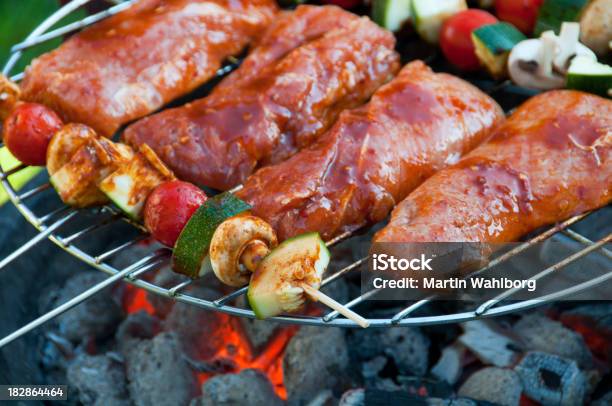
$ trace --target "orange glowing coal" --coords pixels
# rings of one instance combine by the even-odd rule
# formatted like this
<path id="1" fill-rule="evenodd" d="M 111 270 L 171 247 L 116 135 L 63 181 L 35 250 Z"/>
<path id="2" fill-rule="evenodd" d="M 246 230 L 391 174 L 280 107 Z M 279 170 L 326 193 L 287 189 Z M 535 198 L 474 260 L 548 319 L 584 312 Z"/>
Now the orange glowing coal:
<path id="1" fill-rule="evenodd" d="M 123 302 L 124 310 L 129 314 L 137 312 L 143 310 L 152 315 L 155 313 L 154 309 L 150 302 L 146 299 L 146 291 L 142 289 L 137 288 L 132 285 L 127 285 L 126 290 L 124 294 Z"/>
<path id="2" fill-rule="evenodd" d="M 218 347 L 211 357 L 199 361 L 212 362 L 218 361 L 232 366 L 232 372 L 237 373 L 244 369 L 257 369 L 266 374 L 279 397 L 286 399 L 286 392 L 283 381 L 283 357 L 286 345 L 298 329 L 294 327 L 286 327 L 280 330 L 260 353 L 256 354 L 236 318 L 226 314 L 220 314 L 221 320 L 219 329 L 212 334 L 208 331 L 205 339 L 212 343 L 218 343 Z M 143 310 L 154 316 L 156 310 L 148 300 L 144 290 L 128 285 L 124 295 L 123 305 L 126 312 L 131 313 Z M 215 374 L 211 373 L 198 373 L 197 377 L 200 385 Z"/>

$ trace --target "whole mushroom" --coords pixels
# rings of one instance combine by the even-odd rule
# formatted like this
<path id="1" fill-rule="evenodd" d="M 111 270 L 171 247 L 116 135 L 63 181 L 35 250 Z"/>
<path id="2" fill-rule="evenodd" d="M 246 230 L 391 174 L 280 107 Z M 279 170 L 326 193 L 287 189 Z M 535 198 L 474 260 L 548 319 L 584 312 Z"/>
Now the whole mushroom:
<path id="1" fill-rule="evenodd" d="M 573 57 L 582 56 L 596 60 L 595 54 L 588 48 L 578 42 L 580 30 L 578 23 L 563 23 L 559 38 L 551 31 L 544 32 L 540 38 L 524 40 L 513 48 L 508 59 L 508 69 L 510 77 L 517 85 L 532 89 L 545 90 L 561 88 L 565 85 L 565 75 Z"/>
<path id="2" fill-rule="evenodd" d="M 250 276 L 260 262 L 270 251 L 278 245 L 277 237 L 273 228 L 266 222 L 258 217 L 250 215 L 239 215 L 229 218 L 218 226 L 213 235 L 209 250 L 210 265 L 218 278 L 226 284 L 236 287 L 244 286 L 249 282 Z"/>

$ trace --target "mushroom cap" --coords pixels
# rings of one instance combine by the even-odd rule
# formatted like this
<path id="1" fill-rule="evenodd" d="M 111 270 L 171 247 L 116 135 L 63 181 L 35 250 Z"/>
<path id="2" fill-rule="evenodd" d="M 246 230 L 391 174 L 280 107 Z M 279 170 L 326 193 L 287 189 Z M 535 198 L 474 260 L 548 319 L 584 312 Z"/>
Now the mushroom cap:
<path id="1" fill-rule="evenodd" d="M 539 66 L 539 60 L 541 49 L 543 42 L 541 39 L 529 39 L 521 42 L 514 47 L 511 52 L 508 59 L 508 71 L 512 81 L 518 85 L 526 88 L 535 89 L 546 90 L 563 87 L 565 82 L 564 77 L 551 72 L 550 74 L 543 74 L 544 67 Z"/>
<path id="2" fill-rule="evenodd" d="M 271 249 L 277 246 L 278 242 L 276 234 L 272 226 L 260 218 L 252 215 L 237 215 L 226 220 L 218 226 L 212 238 L 209 250 L 209 255 L 212 268 L 217 277 L 223 282 L 228 285 L 238 287 L 246 285 L 249 281 L 250 277 L 250 273 L 245 267 L 240 264 L 240 259 L 243 252 L 250 243 L 258 241 L 263 241 Z"/>

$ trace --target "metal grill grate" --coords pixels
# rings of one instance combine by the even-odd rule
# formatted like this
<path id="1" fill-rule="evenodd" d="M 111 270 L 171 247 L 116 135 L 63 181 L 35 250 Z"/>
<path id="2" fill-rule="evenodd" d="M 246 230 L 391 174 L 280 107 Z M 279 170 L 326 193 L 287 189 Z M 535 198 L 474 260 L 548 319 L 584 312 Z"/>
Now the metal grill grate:
<path id="1" fill-rule="evenodd" d="M 64 206 L 45 214 L 35 214 L 27 204 L 29 199 L 50 189 L 48 182 L 19 194 L 9 183 L 8 177 L 26 168 L 20 165 L 13 168 L 0 168 L 0 182 L 18 211 L 40 232 L 37 236 L 0 262 L 0 272 L 7 272 L 6 265 L 39 242 L 47 238 L 63 249 L 90 266 L 107 273 L 109 277 L 71 300 L 0 340 L 1 347 L 73 307 L 113 283 L 122 280 L 155 294 L 210 310 L 223 312 L 234 316 L 254 318 L 254 313 L 249 309 L 237 307 L 231 304 L 233 300 L 245 294 L 247 289 L 242 288 L 215 300 L 207 300 L 182 292 L 193 282 L 188 279 L 170 288 L 161 287 L 139 277 L 147 272 L 158 270 L 170 258 L 170 251 L 165 249 L 155 251 L 124 269 L 117 269 L 108 263 L 110 259 L 146 238 L 145 231 L 141 225 L 132 222 L 113 207 L 107 206 L 93 210 L 78 211 Z M 410 326 L 462 322 L 481 317 L 492 317 L 527 309 L 589 289 L 612 278 L 611 271 L 596 278 L 562 290 L 534 299 L 502 304 L 516 291 L 511 289 L 469 311 L 447 314 L 411 317 L 414 312 L 432 302 L 437 297 L 431 296 L 414 303 L 407 303 L 403 310 L 377 318 L 368 319 L 371 327 Z M 612 233 L 595 242 L 568 228 L 586 218 L 589 212 L 569 219 L 543 232 L 493 260 L 486 266 L 475 273 L 482 273 L 560 232 L 585 246 L 580 250 L 537 274 L 535 278 L 539 279 L 597 250 L 612 260 L 612 252 L 603 246 L 612 241 Z M 102 12 L 52 31 L 47 31 L 64 17 L 88 2 L 90 0 L 74 0 L 64 6 L 44 21 L 21 43 L 15 45 L 3 72 L 7 77 L 21 55 L 22 50 L 80 29 L 129 7 L 135 0 L 121 2 Z M 78 241 L 101 227 L 109 227 L 120 221 L 129 222 L 140 231 L 141 235 L 132 240 L 121 242 L 114 248 L 102 253 L 88 253 L 78 247 Z M 349 327 L 358 327 L 353 321 L 339 317 L 338 312 L 331 312 L 322 316 L 294 315 L 275 317 L 271 320 L 289 324 Z M 530 93 L 524 89 L 520 89 L 507 82 L 501 83 L 472 81 L 500 101 L 515 100 Z M 61 235 L 58 230 L 72 221 L 83 212 L 93 213 L 95 221 L 69 235 Z M 356 270 L 367 262 L 366 256 L 323 279 L 323 286 L 330 284 Z M 372 291 L 348 301 L 345 306 L 353 308 L 377 293 Z M 331 247 L 344 240 L 353 237 L 353 233 L 345 233 L 326 243 Z M 219 70 L 217 76 L 223 76 L 233 69 L 231 64 Z M 19 81 L 24 75 L 20 73 L 12 76 L 13 80 Z"/>

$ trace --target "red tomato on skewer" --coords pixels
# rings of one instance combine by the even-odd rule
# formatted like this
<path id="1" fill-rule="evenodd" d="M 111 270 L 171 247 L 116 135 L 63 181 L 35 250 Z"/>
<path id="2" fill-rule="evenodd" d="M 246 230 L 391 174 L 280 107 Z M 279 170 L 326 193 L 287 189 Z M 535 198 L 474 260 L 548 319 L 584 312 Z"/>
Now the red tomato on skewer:
<path id="1" fill-rule="evenodd" d="M 545 0 L 496 0 L 494 6 L 497 17 L 502 21 L 508 22 L 512 24 L 525 34 L 529 35 L 533 33 L 539 10 L 539 9 Z"/>
<path id="2" fill-rule="evenodd" d="M 193 184 L 176 180 L 162 183 L 150 194 L 145 205 L 144 215 L 145 225 L 154 237 L 160 242 L 170 247 L 173 247 L 181 232 L 193 214 L 207 199 L 206 194 Z"/>
<path id="3" fill-rule="evenodd" d="M 446 20 L 442 28 L 440 36 L 440 45 L 445 56 L 452 64 L 463 70 L 475 70 L 480 67 L 480 63 L 475 53 L 474 46 L 471 37 L 471 33 L 476 29 L 484 25 L 492 24 L 498 21 L 496 17 L 485 11 L 474 9 L 469 9 L 458 13 Z"/>
<path id="4" fill-rule="evenodd" d="M 11 112 L 4 122 L 3 131 L 3 139 L 10 152 L 18 159 L 25 164 L 36 166 L 44 166 L 46 163 L 46 153 L 48 145 L 52 137 L 63 125 L 62 121 L 54 111 L 42 105 L 34 103 L 21 103 Z"/>

